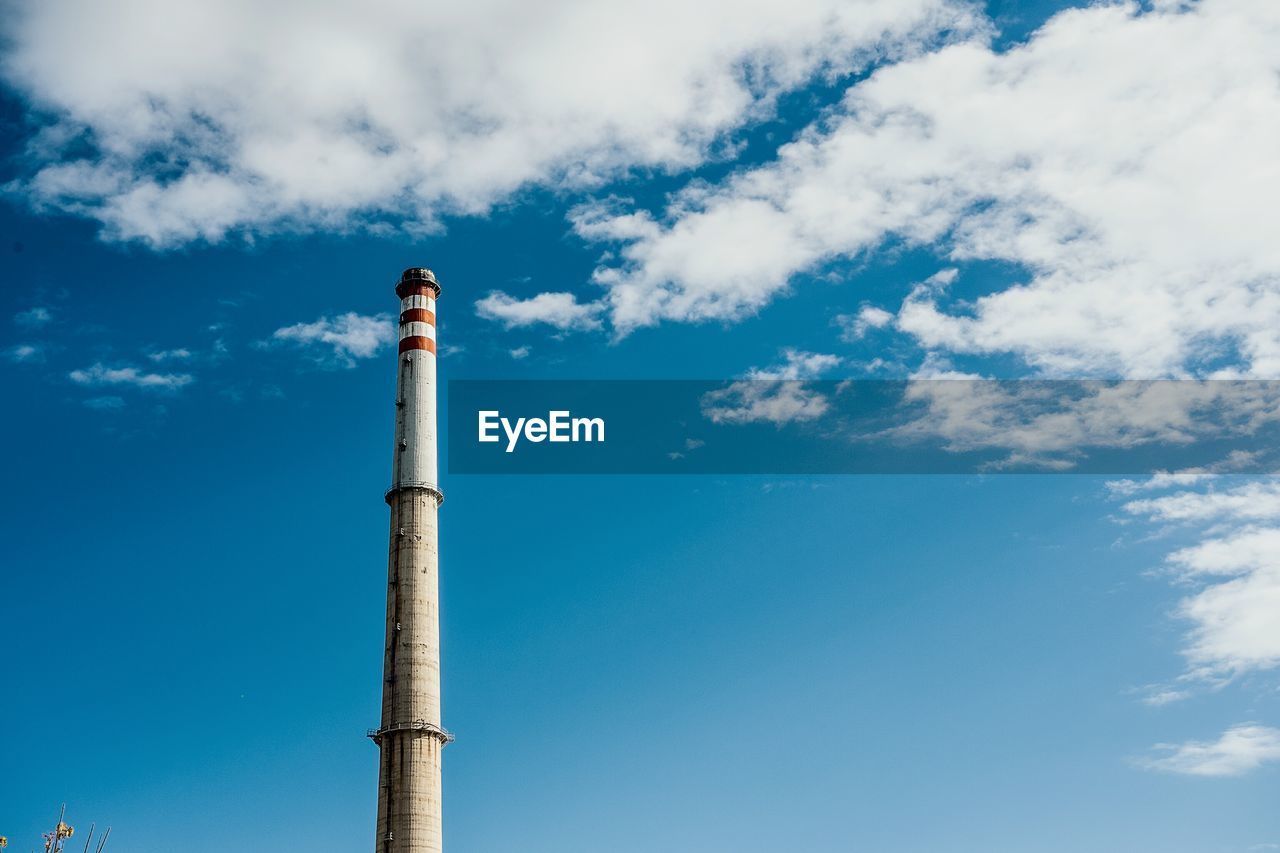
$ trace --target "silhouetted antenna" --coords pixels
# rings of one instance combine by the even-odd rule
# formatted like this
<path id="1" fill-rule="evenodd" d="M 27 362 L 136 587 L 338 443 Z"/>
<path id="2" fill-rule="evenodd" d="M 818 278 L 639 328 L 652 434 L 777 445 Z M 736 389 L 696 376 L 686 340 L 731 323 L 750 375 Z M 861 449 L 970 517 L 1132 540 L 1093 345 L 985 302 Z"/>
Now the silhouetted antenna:
<path id="1" fill-rule="evenodd" d="M 96 824 L 91 823 L 91 827 L 87 835 L 85 842 L 84 849 L 84 853 L 88 853 L 90 842 L 93 836 Z"/>
<path id="2" fill-rule="evenodd" d="M 108 826 L 96 849 L 95 853 L 102 853 L 111 832 L 112 827 Z"/>

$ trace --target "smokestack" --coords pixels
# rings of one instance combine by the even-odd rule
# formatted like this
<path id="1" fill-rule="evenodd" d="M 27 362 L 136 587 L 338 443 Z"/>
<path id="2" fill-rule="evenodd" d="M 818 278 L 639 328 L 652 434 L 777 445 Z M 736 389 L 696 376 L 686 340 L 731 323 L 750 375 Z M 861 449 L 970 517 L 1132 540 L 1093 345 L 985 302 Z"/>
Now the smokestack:
<path id="1" fill-rule="evenodd" d="M 442 850 L 441 749 L 453 738 L 441 726 L 438 590 L 438 509 L 444 498 L 438 487 L 437 440 L 436 300 L 441 290 L 430 269 L 405 269 L 395 289 L 401 302 L 393 480 L 385 497 L 391 513 L 381 728 L 369 733 L 380 749 L 376 853 L 438 853 Z"/>

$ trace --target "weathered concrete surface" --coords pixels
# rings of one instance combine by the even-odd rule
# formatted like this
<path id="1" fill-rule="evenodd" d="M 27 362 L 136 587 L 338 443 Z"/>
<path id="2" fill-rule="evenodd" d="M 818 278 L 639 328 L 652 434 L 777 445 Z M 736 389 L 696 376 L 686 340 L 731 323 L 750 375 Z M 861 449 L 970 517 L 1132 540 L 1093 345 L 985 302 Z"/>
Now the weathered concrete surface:
<path id="1" fill-rule="evenodd" d="M 384 677 L 381 725 L 375 736 L 380 748 L 380 762 L 376 853 L 442 853 L 441 750 L 450 738 L 442 729 L 441 710 L 438 583 L 438 510 L 442 497 L 437 484 L 437 396 L 435 341 L 435 298 L 439 290 L 428 270 L 406 270 L 397 289 L 402 307 L 397 388 L 395 451 L 392 486 L 386 498 L 391 508 Z"/>
<path id="2" fill-rule="evenodd" d="M 426 489 L 408 488 L 392 494 L 391 531 L 383 698 L 378 826 L 381 853 L 439 853 L 441 849 L 441 771 L 440 752 L 444 742 L 441 725 L 438 600 L 437 515 L 436 495 Z"/>

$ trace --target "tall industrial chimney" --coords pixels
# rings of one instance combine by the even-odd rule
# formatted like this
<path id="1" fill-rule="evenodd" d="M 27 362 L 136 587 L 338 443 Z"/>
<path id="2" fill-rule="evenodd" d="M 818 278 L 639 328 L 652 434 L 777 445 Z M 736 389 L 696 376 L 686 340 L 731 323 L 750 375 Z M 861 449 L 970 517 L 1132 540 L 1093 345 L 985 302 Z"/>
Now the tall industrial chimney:
<path id="1" fill-rule="evenodd" d="M 441 726 L 437 511 L 443 499 L 437 476 L 437 390 L 435 308 L 440 289 L 430 269 L 405 269 L 395 290 L 401 301 L 393 479 L 385 498 L 390 507 L 389 567 L 381 727 L 369 733 L 380 749 L 376 853 L 439 853 L 442 849 L 441 750 L 452 738 Z"/>

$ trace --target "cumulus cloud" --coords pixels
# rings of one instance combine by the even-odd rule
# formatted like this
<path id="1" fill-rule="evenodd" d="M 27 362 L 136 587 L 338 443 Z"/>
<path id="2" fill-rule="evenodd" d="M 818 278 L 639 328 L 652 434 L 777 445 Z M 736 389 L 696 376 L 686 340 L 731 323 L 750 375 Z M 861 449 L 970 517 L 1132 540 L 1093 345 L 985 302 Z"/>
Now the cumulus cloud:
<path id="1" fill-rule="evenodd" d="M 1149 769 L 1180 774 L 1209 777 L 1240 776 L 1267 763 L 1280 761 L 1280 729 L 1254 724 L 1243 724 L 1227 729 L 1217 741 L 1191 741 L 1180 744 L 1158 744 L 1153 749 L 1161 755 L 1138 762 Z"/>
<path id="2" fill-rule="evenodd" d="M 310 323 L 299 323 L 278 329 L 272 335 L 273 342 L 290 344 L 309 349 L 318 347 L 329 350 L 323 358 L 348 367 L 354 366 L 355 360 L 374 356 L 381 348 L 393 342 L 395 338 L 395 328 L 390 317 L 383 314 L 368 316 L 349 312 L 335 317 L 324 317 Z"/>
<path id="3" fill-rule="evenodd" d="M 848 342 L 855 342 L 865 337 L 869 331 L 886 327 L 894 321 L 895 315 L 890 311 L 871 305 L 863 305 L 857 314 L 851 315 L 842 314 L 835 317 L 833 322 L 842 329 L 842 339 Z"/>
<path id="4" fill-rule="evenodd" d="M 29 145 L 35 166 L 17 185 L 36 202 L 98 218 L 108 236 L 166 246 L 190 240 L 219 240 L 232 231 L 268 232 L 282 228 L 345 228 L 364 221 L 406 218 L 415 229 L 435 227 L 442 214 L 479 212 L 523 186 L 587 187 L 636 167 L 672 170 L 690 167 L 712 156 L 726 132 L 766 113 L 777 96 L 820 75 L 844 75 L 884 56 L 901 55 L 941 33 L 962 33 L 982 25 L 969 4 L 947 0 L 737 0 L 625 2 L 478 0 L 466 4 L 393 0 L 255 3 L 250 0 L 135 0 L 107 5 L 71 0 L 27 0 L 5 14 L 6 79 L 33 100 L 47 124 Z"/>
<path id="5" fill-rule="evenodd" d="M 1179 614 L 1194 625 L 1185 653 L 1193 667 L 1204 668 L 1211 673 L 1235 674 L 1252 670 L 1274 669 L 1280 662 L 1280 621 L 1275 617 L 1280 611 L 1280 528 L 1242 530 L 1174 553 L 1169 558 L 1171 564 L 1183 569 L 1189 578 L 1211 581 L 1180 603 Z"/>
<path id="6" fill-rule="evenodd" d="M 840 109 L 779 150 L 776 161 L 684 190 L 662 214 L 602 207 L 583 209 L 576 219 L 580 235 L 616 245 L 594 276 L 607 290 L 611 321 L 623 332 L 667 320 L 733 319 L 754 312 L 786 289 L 796 276 L 838 258 L 856 258 L 890 239 L 933 248 L 953 259 L 1011 261 L 1026 271 L 1024 282 L 965 304 L 936 289 L 917 290 L 897 312 L 896 326 L 926 347 L 962 353 L 1015 354 L 1043 373 L 1148 377 L 1241 372 L 1280 377 L 1280 244 L 1274 238 L 1271 211 L 1280 189 L 1273 153 L 1280 144 L 1280 64 L 1272 47 L 1280 38 L 1280 6 L 1268 0 L 1204 0 L 1143 8 L 1137 3 L 1099 4 L 1058 14 L 1025 44 L 999 53 L 977 38 L 883 68 L 848 90 Z"/>
<path id="7" fill-rule="evenodd" d="M 494 292 L 477 301 L 476 309 L 479 316 L 502 323 L 507 329 L 543 324 L 562 330 L 598 328 L 601 324 L 598 318 L 603 309 L 602 305 L 594 303 L 581 304 L 573 294 L 566 292 L 546 292 L 527 299 L 517 299 L 501 292 Z"/>
<path id="8" fill-rule="evenodd" d="M 1168 554 L 1167 563 L 1180 585 L 1191 589 L 1178 603 L 1174 614 L 1189 625 L 1183 648 L 1188 667 L 1183 682 L 1221 683 L 1249 673 L 1272 671 L 1280 666 L 1280 574 L 1280 483 L 1273 479 L 1236 481 L 1213 478 L 1187 481 L 1166 480 L 1167 494 L 1126 500 L 1122 508 L 1129 516 L 1165 524 L 1187 525 L 1202 531 L 1199 542 Z M 1135 494 L 1133 487 L 1123 485 L 1116 493 L 1123 496 Z"/>
<path id="9" fill-rule="evenodd" d="M 125 386 L 151 390 L 175 390 L 183 387 L 194 381 L 190 374 L 165 374 L 144 372 L 133 366 L 110 368 L 98 362 L 88 368 L 74 370 L 69 373 L 69 378 L 77 384 L 88 387 Z"/>

